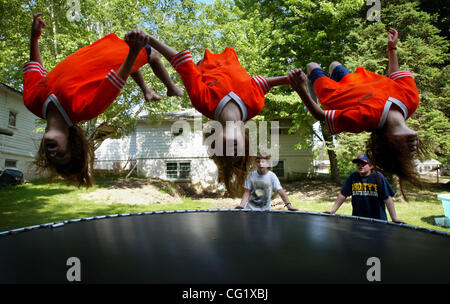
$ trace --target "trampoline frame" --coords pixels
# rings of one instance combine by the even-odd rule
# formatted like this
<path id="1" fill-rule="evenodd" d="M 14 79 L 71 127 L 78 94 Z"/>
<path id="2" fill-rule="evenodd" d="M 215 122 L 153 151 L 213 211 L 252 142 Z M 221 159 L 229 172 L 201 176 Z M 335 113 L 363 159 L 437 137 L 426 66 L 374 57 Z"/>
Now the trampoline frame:
<path id="1" fill-rule="evenodd" d="M 302 214 L 326 216 L 351 219 L 371 222 L 382 223 L 384 224 L 398 226 L 406 228 L 450 237 L 450 233 L 442 231 L 421 227 L 405 224 L 371 218 L 362 217 L 338 214 L 330 214 L 319 212 L 300 211 L 274 210 L 262 211 L 246 209 L 190 209 L 186 210 L 178 210 L 156 211 L 147 212 L 125 213 L 106 215 L 96 216 L 74 219 L 66 220 L 59 222 L 53 222 L 42 224 L 29 226 L 0 232 L 0 237 L 4 237 L 8 235 L 14 235 L 18 233 L 26 232 L 38 229 L 47 228 L 56 228 L 61 227 L 67 224 L 79 222 L 110 218 L 132 216 L 160 214 L 191 213 L 199 213 L 204 212 L 208 213 L 221 212 L 252 212 L 283 213 Z"/>

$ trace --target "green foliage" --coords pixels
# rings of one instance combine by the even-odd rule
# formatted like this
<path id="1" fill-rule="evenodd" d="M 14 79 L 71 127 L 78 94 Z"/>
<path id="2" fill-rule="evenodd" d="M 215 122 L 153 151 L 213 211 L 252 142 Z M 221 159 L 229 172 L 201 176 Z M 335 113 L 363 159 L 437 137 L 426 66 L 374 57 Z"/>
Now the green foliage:
<path id="1" fill-rule="evenodd" d="M 262 21 L 269 20 L 268 27 L 261 28 L 258 32 L 259 37 L 268 37 L 266 47 L 261 50 L 259 56 L 271 60 L 260 63 L 258 67 L 265 63 L 267 71 L 272 71 L 272 75 L 285 75 L 294 67 L 305 69 L 307 64 L 312 61 L 320 63 L 326 68 L 333 60 L 342 61 L 342 50 L 348 43 L 348 37 L 355 24 L 360 18 L 358 14 L 365 1 L 361 0 L 323 0 L 319 1 L 303 0 L 264 0 L 255 2 L 250 0 L 235 0 L 236 6 L 246 13 L 241 17 L 247 21 L 256 19 Z M 266 106 L 261 115 L 275 119 L 279 117 L 289 117 L 293 119 L 292 131 L 300 130 L 299 148 L 311 143 L 314 132 L 312 126 L 315 121 L 304 107 L 296 93 L 292 95 L 289 86 L 275 90 L 272 94 L 266 96 Z M 334 147 L 330 136 L 326 133 L 322 133 L 318 137 L 328 140 L 327 147 L 333 153 Z M 332 161 L 332 171 L 337 179 L 338 172 Z M 257 24 L 254 20 L 252 24 Z"/>
<path id="2" fill-rule="evenodd" d="M 399 32 L 398 54 L 400 69 L 412 71 L 420 94 L 420 103 L 418 109 L 407 122 L 410 127 L 418 131 L 421 143 L 428 149 L 427 158 L 436 158 L 445 164 L 450 162 L 450 134 L 449 130 L 450 124 L 449 120 L 450 116 L 449 105 L 450 100 L 449 89 L 449 68 L 447 64 L 450 58 L 448 51 L 449 43 L 445 38 L 439 35 L 439 31 L 434 25 L 438 16 L 420 10 L 418 2 L 389 1 L 381 11 L 381 22 L 372 23 L 366 20 L 360 20 L 349 36 L 349 44 L 345 46 L 343 53 L 344 57 L 344 63 L 350 70 L 354 70 L 358 65 L 377 73 L 388 75 L 388 61 L 386 51 L 386 33 L 389 28 L 396 28 Z M 353 142 L 346 136 L 339 139 L 339 145 L 352 147 Z M 338 152 L 340 167 L 344 165 L 341 160 L 343 155 Z"/>
<path id="3" fill-rule="evenodd" d="M 186 197 L 182 197 L 182 202 L 172 202 L 164 204 L 146 204 L 111 203 L 104 199 L 87 199 L 85 195 L 92 193 L 102 188 L 110 187 L 115 178 L 97 178 L 97 185 L 89 189 L 79 188 L 73 186 L 69 186 L 62 181 L 55 181 L 49 184 L 48 180 L 37 180 L 24 185 L 0 187 L 0 196 L 3 198 L 0 213 L 0 231 L 5 231 L 17 228 L 53 222 L 58 222 L 66 220 L 95 216 L 124 213 L 147 212 L 165 210 L 183 210 L 206 209 L 213 208 L 214 204 L 211 202 L 197 201 Z M 137 188 L 130 188 L 130 193 L 141 190 Z"/>
<path id="4" fill-rule="evenodd" d="M 325 70 L 332 61 L 336 60 L 342 62 L 353 72 L 359 65 L 376 73 L 388 75 L 388 60 L 386 50 L 388 29 L 395 28 L 400 32 L 398 51 L 401 69 L 410 70 L 414 74 L 420 93 L 421 103 L 414 116 L 409 119 L 408 124 L 417 130 L 423 144 L 429 147 L 429 157 L 435 157 L 448 164 L 450 135 L 449 128 L 449 93 L 448 42 L 434 25 L 444 17 L 437 14 L 432 15 L 420 9 L 418 2 L 390 1 L 382 1 L 381 22 L 371 22 L 366 19 L 366 13 L 369 8 L 364 1 L 337 1 L 263 0 L 259 1 L 243 0 L 235 0 L 236 5 L 245 13 L 242 18 L 246 20 L 270 20 L 269 25 L 258 32 L 259 37 L 269 37 L 267 48 L 261 49 L 261 57 L 271 59 L 258 65 L 265 64 L 267 70 L 282 74 L 294 67 L 304 68 L 308 62 L 314 61 L 322 64 Z M 307 129 L 311 135 L 313 120 L 299 102 L 295 102 L 295 96 L 289 95 L 289 89 L 280 89 L 267 96 L 265 108 L 262 113 L 265 117 L 285 117 L 290 115 L 294 120 L 293 130 L 302 129 L 304 137 Z M 328 148 L 337 152 L 338 166 L 342 173 L 354 170 L 351 160 L 355 155 L 365 150 L 364 144 L 369 134 L 341 134 L 335 137 L 336 148 L 329 144 Z M 301 144 L 307 144 L 306 140 L 299 140 Z"/>
<path id="5" fill-rule="evenodd" d="M 285 75 L 294 67 L 306 68 L 307 63 L 313 61 L 321 63 L 325 70 L 333 60 L 341 61 L 353 72 L 359 65 L 376 73 L 387 74 L 388 62 L 386 51 L 387 29 L 396 28 L 400 34 L 398 52 L 401 69 L 408 69 L 414 74 L 420 93 L 421 103 L 415 114 L 408 120 L 408 124 L 419 133 L 422 143 L 430 148 L 430 156 L 449 164 L 450 136 L 449 128 L 450 110 L 450 74 L 448 44 L 444 33 L 435 26 L 444 26 L 449 19 L 444 14 L 447 6 L 436 8 L 436 14 L 432 14 L 431 2 L 391 0 L 382 1 L 381 22 L 366 21 L 366 13 L 369 7 L 364 0 L 218 0 L 210 4 L 202 4 L 193 0 L 155 0 L 123 1 L 115 0 L 101 1 L 81 0 L 81 20 L 70 22 L 66 15 L 68 8 L 64 0 L 50 1 L 0 0 L 0 81 L 21 90 L 21 67 L 29 58 L 29 37 L 32 14 L 40 10 L 47 25 L 43 32 L 40 45 L 45 67 L 50 70 L 61 60 L 81 47 L 89 44 L 111 32 L 121 37 L 128 31 L 138 26 L 178 50 L 190 49 L 195 61 L 200 60 L 206 48 L 214 52 L 221 52 L 227 46 L 232 46 L 237 52 L 241 63 L 251 75 L 274 76 Z M 144 105 L 143 96 L 134 81 L 129 81 L 118 99 L 103 115 L 83 125 L 87 131 L 94 132 L 101 122 L 109 124 L 114 130 L 113 136 L 117 137 L 131 131 L 135 126 L 138 109 L 146 109 L 151 117 L 170 111 L 191 107 L 187 94 L 182 98 L 165 98 L 161 101 Z M 310 145 L 312 141 L 314 120 L 288 85 L 273 89 L 266 97 L 266 105 L 258 119 L 273 120 L 292 117 L 293 123 L 290 132 L 300 132 L 298 148 Z M 354 167 L 348 160 L 363 151 L 363 145 L 366 135 L 342 134 L 334 138 L 335 148 L 331 144 L 330 149 L 336 151 L 340 171 L 347 172 Z M 149 86 L 160 95 L 165 96 L 165 87 L 153 74 L 147 66 L 141 69 Z M 171 77 L 178 85 L 183 86 L 174 69 L 163 59 Z"/>
<path id="6" fill-rule="evenodd" d="M 81 19 L 77 21 L 70 21 L 67 17 L 68 7 L 65 0 L 55 1 L 25 1 L 15 0 L 6 2 L 2 0 L 0 10 L 3 16 L 0 20 L 0 64 L 2 68 L 0 72 L 0 81 L 20 90 L 22 86 L 22 65 L 29 60 L 29 38 L 33 13 L 42 12 L 42 17 L 46 25 L 41 36 L 40 45 L 44 67 L 49 71 L 60 61 L 80 48 L 90 44 L 112 31 L 122 38 L 130 29 L 141 28 L 156 36 L 161 35 L 163 39 L 177 36 L 173 34 L 179 31 L 189 33 L 180 26 L 176 31 L 176 22 L 172 22 L 173 28 L 163 26 L 182 17 L 186 26 L 196 17 L 198 6 L 194 1 L 120 1 L 116 0 L 102 1 L 85 0 L 81 2 Z M 113 131 L 111 137 L 119 137 L 133 130 L 136 122 L 138 109 L 147 107 L 150 114 L 166 112 L 189 106 L 189 101 L 187 95 L 181 101 L 174 98 L 164 98 L 161 102 L 148 104 L 144 104 L 143 96 L 135 83 L 130 80 L 121 93 L 117 101 L 112 104 L 105 113 L 90 121 L 82 124 L 94 146 L 98 147 L 101 141 L 94 141 L 95 133 L 100 125 L 108 124 Z M 145 66 L 142 71 L 148 85 L 161 96 L 165 96 L 166 90 L 163 84 L 154 76 L 149 67 Z M 172 78 L 178 85 L 183 86 L 177 74 L 167 62 L 167 68 Z M 172 45 L 178 48 L 186 47 L 188 39 L 178 41 Z M 195 23 L 188 25 L 191 32 L 195 31 Z"/>
<path id="7" fill-rule="evenodd" d="M 336 147 L 336 152 L 338 156 L 338 165 L 340 174 L 348 175 L 349 173 L 354 172 L 356 168 L 352 161 L 354 159 L 361 153 L 365 153 L 365 144 L 371 134 L 364 132 L 357 134 L 347 133 L 343 133 L 338 136 L 338 141 L 339 143 Z"/>

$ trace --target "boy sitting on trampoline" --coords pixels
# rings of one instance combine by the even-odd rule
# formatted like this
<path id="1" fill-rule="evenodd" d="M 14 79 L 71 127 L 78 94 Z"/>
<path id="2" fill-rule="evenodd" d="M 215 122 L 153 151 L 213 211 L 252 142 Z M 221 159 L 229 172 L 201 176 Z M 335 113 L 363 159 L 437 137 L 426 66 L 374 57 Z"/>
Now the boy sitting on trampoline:
<path id="1" fill-rule="evenodd" d="M 248 151 L 249 139 L 244 129 L 237 124 L 227 124 L 227 122 L 244 122 L 259 114 L 264 106 L 266 93 L 268 93 L 271 87 L 289 83 L 287 76 L 283 76 L 267 78 L 260 76 L 251 77 L 240 64 L 235 50 L 227 46 L 222 53 L 214 54 L 207 49 L 204 53 L 204 57 L 198 65 L 194 63 L 189 50 L 179 52 L 153 37 L 150 37 L 150 45 L 166 58 L 180 75 L 194 108 L 210 119 L 219 121 L 223 127 L 223 148 L 227 142 L 234 143 L 234 153 L 230 155 L 213 155 L 212 157 L 219 169 L 219 181 L 224 182 L 230 196 L 237 197 L 242 196 L 242 187 L 248 172 L 252 165 L 251 157 Z M 239 147 L 246 147 L 244 152 L 240 154 L 238 150 Z"/>
<path id="2" fill-rule="evenodd" d="M 147 88 L 138 69 L 149 62 L 156 74 L 167 86 L 169 96 L 180 96 L 184 93 L 173 84 L 156 54 L 151 52 L 148 42 L 148 35 L 139 30 L 133 30 L 126 35 L 124 40 L 120 39 L 114 34 L 110 34 L 88 46 L 82 48 L 62 61 L 48 74 L 42 63 L 38 41 L 45 24 L 41 18 L 42 13 L 36 13 L 33 19 L 31 34 L 30 59 L 23 67 L 23 98 L 25 106 L 36 115 L 47 120 L 47 124 L 35 162 L 38 168 L 49 169 L 53 175 L 59 174 L 69 182 L 81 186 L 90 186 L 94 183 L 91 174 L 94 157 L 93 151 L 82 130 L 76 123 L 95 118 L 106 110 L 117 97 L 125 84 L 129 75 L 134 74 L 147 100 L 156 100 L 161 97 Z"/>
<path id="3" fill-rule="evenodd" d="M 277 176 L 273 172 L 269 170 L 270 155 L 266 153 L 258 153 L 256 158 L 257 170 L 250 172 L 247 177 L 244 186 L 245 190 L 240 205 L 235 208 L 238 209 L 243 209 L 247 206 L 248 209 L 266 211 L 270 210 L 271 206 L 271 199 L 274 191 L 278 192 L 288 210 L 291 211 L 298 211 L 298 209 L 293 208 L 284 190 L 281 185 Z"/>
<path id="4" fill-rule="evenodd" d="M 417 132 L 407 126 L 406 121 L 417 109 L 419 102 L 419 93 L 411 73 L 407 71 L 400 71 L 396 52 L 397 50 L 398 34 L 397 30 L 390 30 L 388 34 L 389 77 L 376 74 L 366 70 L 362 67 L 358 67 L 355 73 L 351 73 L 338 62 L 332 62 L 329 68 L 331 77 L 327 76 L 318 63 L 310 62 L 307 67 L 308 76 L 313 85 L 314 90 L 324 110 L 311 98 L 305 86 L 307 78 L 302 69 L 295 69 L 289 73 L 289 79 L 292 87 L 298 94 L 310 112 L 315 118 L 326 122 L 329 130 L 333 135 L 342 132 L 358 133 L 364 131 L 372 132 L 370 139 L 367 144 L 367 153 L 374 167 L 378 167 L 388 174 L 396 174 L 400 180 L 401 191 L 403 195 L 402 181 L 407 181 L 416 186 L 420 187 L 420 182 L 414 165 L 413 158 L 419 144 Z"/>

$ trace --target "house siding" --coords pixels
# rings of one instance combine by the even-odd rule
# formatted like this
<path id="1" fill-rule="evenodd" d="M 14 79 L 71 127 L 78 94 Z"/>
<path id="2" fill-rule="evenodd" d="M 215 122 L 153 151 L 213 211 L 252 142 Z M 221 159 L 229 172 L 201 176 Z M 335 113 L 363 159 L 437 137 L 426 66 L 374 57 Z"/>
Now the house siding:
<path id="1" fill-rule="evenodd" d="M 17 160 L 16 168 L 23 172 L 25 179 L 30 180 L 40 177 L 36 172 L 31 163 L 38 150 L 43 133 L 36 133 L 36 121 L 38 118 L 25 107 L 23 103 L 21 94 L 1 85 L 0 88 L 0 127 L 15 132 L 12 136 L 0 135 L 0 169 L 5 170 L 5 160 Z M 16 122 L 16 126 L 9 126 L 9 111 L 17 112 Z"/>
<path id="2" fill-rule="evenodd" d="M 102 170 L 112 170 L 117 168 L 118 165 L 122 169 L 130 165 L 129 159 L 136 159 L 136 133 L 131 133 L 131 134 L 118 139 L 106 139 L 101 145 L 95 152 L 96 159 L 94 168 Z"/>
<path id="3" fill-rule="evenodd" d="M 142 123 L 137 125 L 137 138 L 138 150 L 137 157 L 139 172 L 151 178 L 156 178 L 169 179 L 166 173 L 166 163 L 171 162 L 190 162 L 190 182 L 195 184 L 200 183 L 204 188 L 209 183 L 214 183 L 216 176 L 214 164 L 207 156 L 206 149 L 202 143 L 203 140 L 201 132 L 193 132 L 193 124 L 188 124 L 191 128 L 191 132 L 184 131 L 181 135 L 173 135 L 171 128 L 173 122 L 169 121 L 159 123 Z"/>
<path id="4" fill-rule="evenodd" d="M 186 127 L 181 135 L 174 135 L 171 129 L 174 121 L 168 120 L 164 121 L 138 121 L 135 133 L 120 139 L 107 139 L 96 152 L 96 169 L 113 169 L 113 162 L 120 162 L 123 166 L 130 156 L 136 160 L 138 174 L 153 178 L 158 178 L 179 181 L 175 179 L 170 179 L 166 173 L 166 164 L 170 162 L 183 163 L 190 162 L 190 178 L 181 181 L 189 181 L 194 184 L 200 184 L 203 189 L 217 186 L 218 174 L 216 164 L 208 157 L 207 148 L 203 143 L 204 139 L 201 130 L 194 131 L 194 122 L 190 120 L 185 122 Z M 284 161 L 284 169 L 285 175 L 283 180 L 291 180 L 313 172 L 313 154 L 311 149 L 296 150 L 295 146 L 298 142 L 298 137 L 294 135 L 280 135 L 279 140 L 280 147 L 279 159 Z"/>
<path id="5" fill-rule="evenodd" d="M 2 135 L 1 141 L 3 149 L 2 152 L 16 154 L 23 156 L 33 156 L 35 151 L 37 151 L 37 147 L 29 147 L 31 141 L 34 145 L 35 136 L 33 136 L 33 131 L 35 128 L 35 121 L 37 117 L 26 109 L 21 99 L 21 96 L 17 94 L 7 92 L 7 90 L 3 89 L 0 96 L 0 111 L 1 115 L 0 120 L 0 127 L 7 129 L 15 133 L 13 136 L 8 136 Z M 9 126 L 8 124 L 10 111 L 17 112 L 16 122 L 16 126 Z"/>
<path id="6" fill-rule="evenodd" d="M 296 150 L 295 147 L 298 143 L 299 139 L 297 134 L 291 134 L 289 135 L 280 135 L 279 140 L 280 149 L 279 154 L 280 154 L 279 159 L 284 161 L 284 166 L 285 176 L 279 179 L 284 180 L 294 180 L 308 174 L 314 173 L 312 148 Z"/>

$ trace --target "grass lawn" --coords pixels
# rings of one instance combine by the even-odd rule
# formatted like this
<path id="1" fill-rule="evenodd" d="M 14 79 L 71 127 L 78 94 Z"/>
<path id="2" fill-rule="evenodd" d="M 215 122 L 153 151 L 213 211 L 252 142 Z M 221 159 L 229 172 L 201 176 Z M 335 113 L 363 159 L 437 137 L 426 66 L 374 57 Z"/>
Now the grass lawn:
<path id="1" fill-rule="evenodd" d="M 434 217 L 444 217 L 444 211 L 441 201 L 438 201 L 435 196 L 434 202 L 433 200 L 425 202 L 421 201 L 395 202 L 395 206 L 398 217 L 410 225 L 422 227 L 430 229 L 438 230 L 450 233 L 450 228 L 446 228 L 435 224 Z M 294 208 L 295 207 L 305 211 L 318 212 L 322 212 L 331 209 L 335 201 L 323 201 L 303 202 L 292 201 Z M 347 198 L 346 202 L 340 207 L 337 214 L 352 215 L 351 198 Z M 389 220 L 391 220 L 388 212 L 386 208 L 386 213 Z"/>
<path id="2" fill-rule="evenodd" d="M 212 209 L 215 203 L 201 202 L 195 201 L 189 198 L 183 198 L 183 203 L 171 204 L 151 204 L 147 205 L 139 204 L 134 205 L 115 203 L 117 204 L 108 204 L 99 200 L 83 200 L 79 198 L 80 194 L 91 192 L 101 187 L 101 179 L 97 178 L 97 185 L 89 189 L 84 189 L 66 185 L 62 182 L 47 183 L 46 181 L 37 181 L 23 185 L 0 188 L 0 231 L 4 231 L 29 226 L 72 219 L 94 216 L 123 213 L 144 212 L 163 210 L 206 209 Z"/>
<path id="3" fill-rule="evenodd" d="M 0 231 L 4 231 L 34 225 L 71 219 L 102 215 L 165 210 L 210 209 L 215 208 L 214 198 L 209 202 L 202 202 L 186 198 L 182 198 L 182 203 L 164 204 L 109 204 L 100 199 L 92 200 L 82 200 L 79 195 L 91 192 L 103 187 L 110 178 L 97 178 L 97 185 L 89 189 L 84 189 L 65 185 L 63 182 L 57 182 L 49 183 L 43 180 L 37 181 L 24 185 L 0 188 Z M 450 192 L 443 186 L 430 183 L 424 185 L 424 189 L 420 191 L 409 191 L 409 202 L 396 201 L 395 205 L 398 217 L 411 225 L 448 232 L 450 229 L 435 225 L 434 218 L 445 216 L 441 201 L 437 200 L 436 194 Z M 292 199 L 291 201 L 295 207 L 305 211 L 320 212 L 331 209 L 336 197 L 331 197 L 326 199 L 319 199 L 315 201 L 303 201 L 299 199 Z M 348 198 L 338 211 L 339 214 L 351 215 L 351 198 Z"/>
<path id="4" fill-rule="evenodd" d="M 441 201 L 437 199 L 437 194 L 450 193 L 450 188 L 448 184 L 440 184 L 427 180 L 422 180 L 422 189 L 420 190 L 411 186 L 405 185 L 405 192 L 408 198 L 408 202 L 402 200 L 394 197 L 395 208 L 398 217 L 405 222 L 410 225 L 448 232 L 450 233 L 450 228 L 446 228 L 435 224 L 435 217 L 444 217 L 444 209 Z M 331 209 L 335 201 L 336 197 L 329 199 L 323 199 L 311 202 L 297 201 L 295 200 L 292 202 L 295 207 L 305 211 L 322 212 Z M 352 215 L 351 197 L 349 197 L 339 209 L 337 213 L 347 215 Z M 390 216 L 386 207 L 386 213 L 390 221 Z"/>

